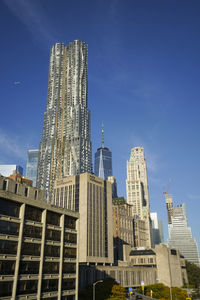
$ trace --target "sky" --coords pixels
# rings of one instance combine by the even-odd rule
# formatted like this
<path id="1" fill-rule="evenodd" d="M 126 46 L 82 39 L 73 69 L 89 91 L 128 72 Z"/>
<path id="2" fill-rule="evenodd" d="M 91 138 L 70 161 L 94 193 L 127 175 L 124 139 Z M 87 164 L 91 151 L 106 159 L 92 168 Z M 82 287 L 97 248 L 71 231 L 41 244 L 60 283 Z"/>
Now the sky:
<path id="1" fill-rule="evenodd" d="M 118 195 L 126 197 L 126 163 L 130 156 L 131 148 L 139 146 L 144 147 L 147 164 L 151 212 L 158 212 L 158 217 L 163 221 L 165 242 L 168 238 L 167 225 L 167 215 L 163 190 L 173 195 L 174 205 L 186 202 L 189 226 L 200 247 L 200 141 L 199 137 L 200 121 L 200 80 L 200 0 L 194 0 L 78 0 L 0 0 L 0 35 L 1 39 L 0 60 L 0 164 L 19 164 L 25 169 L 28 149 L 38 149 L 42 135 L 43 117 L 46 105 L 50 48 L 58 41 L 67 44 L 78 38 L 88 44 L 88 106 L 91 112 L 91 135 L 93 154 L 101 144 L 101 124 L 104 123 L 105 145 L 112 151 L 113 161 L 113 174 L 117 179 Z"/>

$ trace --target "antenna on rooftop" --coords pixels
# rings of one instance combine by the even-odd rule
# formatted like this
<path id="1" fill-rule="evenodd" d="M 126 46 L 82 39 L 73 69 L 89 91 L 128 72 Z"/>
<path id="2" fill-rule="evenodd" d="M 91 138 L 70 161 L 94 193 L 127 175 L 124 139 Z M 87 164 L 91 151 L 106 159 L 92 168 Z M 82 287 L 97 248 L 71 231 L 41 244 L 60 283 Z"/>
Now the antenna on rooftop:
<path id="1" fill-rule="evenodd" d="M 104 148 L 104 125 L 102 121 L 102 148 Z"/>

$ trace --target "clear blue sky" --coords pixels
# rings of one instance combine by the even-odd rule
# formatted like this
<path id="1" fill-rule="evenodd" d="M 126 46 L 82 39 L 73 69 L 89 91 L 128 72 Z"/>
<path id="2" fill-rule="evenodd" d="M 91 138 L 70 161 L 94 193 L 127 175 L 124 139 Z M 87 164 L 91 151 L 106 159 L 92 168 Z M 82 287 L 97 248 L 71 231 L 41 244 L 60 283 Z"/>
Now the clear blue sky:
<path id="1" fill-rule="evenodd" d="M 92 144 L 94 153 L 101 142 L 101 124 L 103 120 L 105 131 L 105 146 L 109 147 L 113 155 L 113 172 L 117 179 L 118 187 L 118 194 L 126 197 L 125 181 L 126 177 L 126 162 L 129 158 L 131 149 L 136 146 L 143 146 L 147 160 L 151 211 L 157 211 L 160 219 L 164 222 L 165 236 L 167 240 L 167 219 L 164 198 L 162 192 L 172 177 L 172 182 L 168 192 L 173 194 L 175 205 L 186 201 L 189 224 L 200 247 L 200 156 L 200 141 L 199 137 L 200 121 L 200 12 L 200 1 L 170 0 L 75 0 L 71 1 L 65 0 L 1 0 L 0 5 L 0 34 L 1 38 L 0 75 L 1 88 L 0 127 L 0 164 L 20 164 L 25 168 L 28 149 L 38 148 L 42 133 L 43 115 L 46 104 L 49 57 L 50 47 L 57 42 L 68 43 L 76 39 L 84 40 L 89 46 L 89 74 L 88 85 L 89 89 L 88 104 L 91 111 Z M 21 84 L 14 84 L 17 80 Z"/>

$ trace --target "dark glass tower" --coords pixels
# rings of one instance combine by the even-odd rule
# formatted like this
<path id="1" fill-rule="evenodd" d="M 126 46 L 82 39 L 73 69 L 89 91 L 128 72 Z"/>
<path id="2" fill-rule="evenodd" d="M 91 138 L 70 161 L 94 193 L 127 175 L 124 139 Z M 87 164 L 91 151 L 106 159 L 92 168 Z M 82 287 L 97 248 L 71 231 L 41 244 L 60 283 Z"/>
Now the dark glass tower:
<path id="1" fill-rule="evenodd" d="M 97 149 L 97 151 L 95 154 L 95 175 L 105 180 L 109 179 L 108 178 L 108 176 L 112 176 L 112 153 L 108 148 L 104 147 L 104 129 L 102 125 L 102 147 Z"/>

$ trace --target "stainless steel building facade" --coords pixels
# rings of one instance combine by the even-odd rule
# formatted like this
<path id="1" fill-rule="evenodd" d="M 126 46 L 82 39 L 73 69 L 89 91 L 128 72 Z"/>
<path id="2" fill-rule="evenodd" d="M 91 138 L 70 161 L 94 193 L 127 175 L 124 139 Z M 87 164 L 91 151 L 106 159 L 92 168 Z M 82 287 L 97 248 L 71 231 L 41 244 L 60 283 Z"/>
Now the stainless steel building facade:
<path id="1" fill-rule="evenodd" d="M 88 45 L 81 41 L 77 40 L 66 46 L 63 44 L 59 43 L 52 47 L 50 58 L 48 88 L 47 103 L 46 110 L 44 114 L 43 132 L 42 139 L 40 146 L 37 181 L 37 187 L 47 190 L 47 198 L 50 202 L 53 195 L 53 190 L 55 179 L 92 171 L 91 143 L 90 138 L 90 112 L 87 107 L 87 102 L 88 62 Z"/>
<path id="2" fill-rule="evenodd" d="M 77 299 L 78 281 L 77 242 L 77 226 L 78 214 L 73 212 L 53 207 L 45 202 L 45 193 L 41 190 L 17 183 L 10 179 L 4 177 L 0 177 L 0 299 L 50 299 L 62 299 L 73 300 Z"/>

